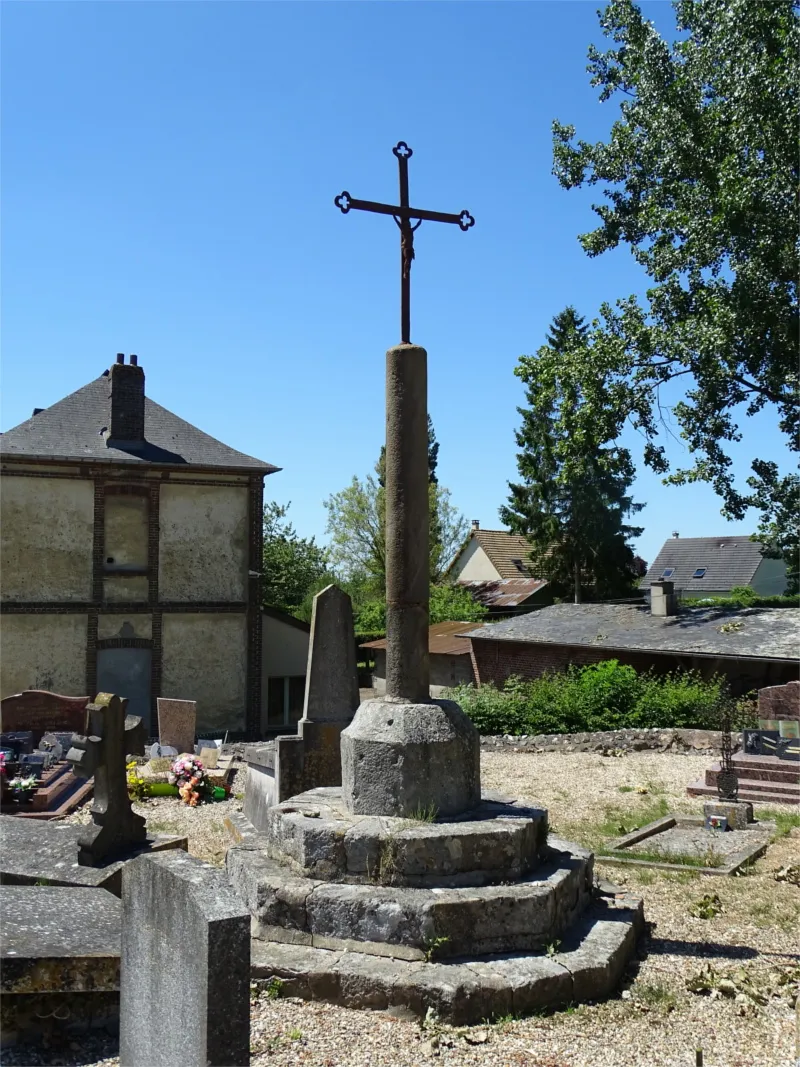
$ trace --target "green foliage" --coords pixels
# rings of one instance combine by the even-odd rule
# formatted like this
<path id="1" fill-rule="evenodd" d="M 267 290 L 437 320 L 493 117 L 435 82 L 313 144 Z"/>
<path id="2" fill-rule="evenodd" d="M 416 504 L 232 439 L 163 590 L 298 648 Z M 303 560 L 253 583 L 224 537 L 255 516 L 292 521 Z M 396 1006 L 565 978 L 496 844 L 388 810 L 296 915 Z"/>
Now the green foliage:
<path id="1" fill-rule="evenodd" d="M 782 595 L 762 596 L 758 594 L 750 587 L 733 587 L 728 596 L 710 597 L 702 597 L 682 595 L 680 601 L 682 605 L 687 606 L 731 608 L 729 609 L 742 608 L 791 607 L 796 608 L 800 607 L 800 598 L 797 594 L 791 595 Z"/>
<path id="2" fill-rule="evenodd" d="M 331 536 L 329 550 L 332 563 L 347 579 L 360 575 L 366 578 L 371 596 L 381 598 L 385 591 L 386 546 L 385 541 L 385 447 L 382 447 L 374 472 L 362 480 L 355 477 L 347 488 L 323 501 L 328 513 L 327 531 Z M 452 504 L 450 491 L 439 484 L 436 473 L 439 445 L 429 416 L 428 424 L 429 514 L 430 577 L 433 582 L 440 581 L 447 565 L 465 539 L 467 528 L 466 520 Z"/>
<path id="3" fill-rule="evenodd" d="M 581 382 L 581 367 L 589 359 L 586 324 L 571 306 L 556 315 L 545 343 L 534 356 L 521 356 L 514 373 L 525 383 L 527 408 L 518 408 L 523 423 L 517 432 L 519 483 L 510 483 L 509 505 L 500 509 L 500 518 L 512 531 L 524 535 L 530 543 L 531 572 L 548 580 L 554 589 L 571 590 L 576 604 L 582 600 L 582 586 L 590 585 L 597 597 L 621 596 L 634 590 L 641 572 L 628 541 L 643 531 L 626 524 L 626 517 L 641 510 L 643 505 L 634 503 L 628 493 L 635 474 L 628 450 L 615 445 L 616 427 L 609 437 L 608 419 L 584 418 L 587 406 L 597 401 L 599 382 L 590 396 Z"/>
<path id="4" fill-rule="evenodd" d="M 263 526 L 262 604 L 267 607 L 272 607 L 295 615 L 312 589 L 316 592 L 329 582 L 320 582 L 327 574 L 327 562 L 325 550 L 316 544 L 314 539 L 299 538 L 291 522 L 285 521 L 290 505 L 283 506 L 274 501 L 265 504 Z"/>
<path id="5" fill-rule="evenodd" d="M 603 306 L 585 359 L 573 368 L 586 393 L 581 422 L 592 433 L 601 418 L 610 441 L 627 421 L 645 435 L 644 461 L 673 485 L 704 480 L 723 498 L 725 515 L 740 519 L 751 506 L 761 511 L 758 538 L 788 563 L 792 585 L 797 588 L 799 477 L 781 474 L 775 463 L 754 457 L 746 487 L 736 485 L 728 445 L 741 439 L 739 420 L 770 408 L 791 450 L 800 448 L 798 389 L 797 212 L 799 95 L 797 73 L 800 27 L 795 0 L 678 0 L 674 5 L 679 39 L 669 45 L 632 0 L 612 0 L 601 14 L 601 29 L 614 45 L 604 53 L 590 46 L 588 70 L 601 101 L 619 100 L 619 115 L 606 142 L 575 140 L 575 127 L 554 121 L 554 172 L 564 189 L 600 185 L 604 200 L 593 206 L 601 225 L 579 239 L 590 257 L 625 244 L 653 282 L 643 303 L 634 295 Z M 662 388 L 675 381 L 686 387 L 685 397 L 671 411 L 694 465 L 672 472 L 659 434 L 668 427 L 662 413 L 670 406 Z"/>
<path id="6" fill-rule="evenodd" d="M 689 908 L 689 913 L 691 916 L 707 920 L 717 917 L 723 910 L 722 902 L 717 894 L 706 894 L 692 903 Z"/>
<path id="7" fill-rule="evenodd" d="M 573 666 L 566 673 L 548 674 L 528 682 L 512 676 L 500 688 L 490 683 L 477 688 L 469 685 L 450 690 L 450 695 L 458 701 L 481 734 L 529 734 L 590 732 L 628 728 L 719 728 L 718 709 L 726 690 L 721 677 L 704 680 L 696 671 L 676 671 L 662 676 L 651 672 L 637 673 L 632 667 L 610 660 L 584 667 Z"/>
<path id="8" fill-rule="evenodd" d="M 479 622 L 487 615 L 487 609 L 475 601 L 467 588 L 456 584 L 442 583 L 431 586 L 429 604 L 430 624 L 447 621 Z"/>

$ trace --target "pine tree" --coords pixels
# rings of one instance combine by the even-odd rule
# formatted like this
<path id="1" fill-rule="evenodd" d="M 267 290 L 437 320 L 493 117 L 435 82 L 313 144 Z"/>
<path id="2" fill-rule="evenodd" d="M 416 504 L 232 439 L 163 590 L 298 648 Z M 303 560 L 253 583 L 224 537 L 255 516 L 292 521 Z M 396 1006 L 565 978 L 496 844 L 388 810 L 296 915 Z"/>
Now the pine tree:
<path id="1" fill-rule="evenodd" d="M 591 586 L 596 598 L 620 595 L 632 590 L 636 579 L 634 556 L 627 539 L 640 535 L 642 529 L 626 525 L 626 517 L 642 509 L 629 495 L 635 472 L 628 450 L 617 446 L 606 434 L 606 421 L 599 416 L 589 431 L 586 420 L 579 418 L 585 399 L 580 383 L 590 351 L 587 326 L 572 306 L 556 315 L 544 344 L 534 356 L 522 356 L 514 373 L 525 383 L 527 408 L 518 408 L 523 423 L 516 434 L 520 483 L 509 483 L 509 505 L 500 509 L 501 520 L 513 531 L 524 535 L 531 545 L 530 560 L 533 573 L 546 579 L 555 587 L 571 588 L 576 604 L 581 602 L 584 587 Z"/>

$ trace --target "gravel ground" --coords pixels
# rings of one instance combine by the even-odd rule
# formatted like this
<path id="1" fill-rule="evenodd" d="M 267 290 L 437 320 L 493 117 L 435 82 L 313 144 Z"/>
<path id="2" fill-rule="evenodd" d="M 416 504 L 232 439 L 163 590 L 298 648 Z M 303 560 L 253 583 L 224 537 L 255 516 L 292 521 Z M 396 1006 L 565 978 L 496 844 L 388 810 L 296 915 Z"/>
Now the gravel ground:
<path id="1" fill-rule="evenodd" d="M 416 1067 L 423 1064 L 493 1067 L 692 1067 L 697 1047 L 703 1047 L 705 1067 L 789 1067 L 800 1058 L 800 1021 L 786 992 L 759 1006 L 689 993 L 685 983 L 707 965 L 726 976 L 741 972 L 770 994 L 781 992 L 774 976 L 800 966 L 797 935 L 800 912 L 800 888 L 774 878 L 775 871 L 799 860 L 800 828 L 775 841 L 746 877 L 724 878 L 617 867 L 598 861 L 598 874 L 643 894 L 650 931 L 617 999 L 549 1015 L 456 1030 L 420 1026 L 417 1021 L 290 999 L 270 999 L 263 995 L 252 1000 L 252 1067 Z M 483 753 L 483 786 L 528 796 L 547 806 L 558 833 L 593 847 L 659 809 L 700 813 L 703 801 L 685 796 L 686 783 L 702 775 L 708 756 L 639 752 L 616 758 L 589 754 L 530 753 Z M 139 809 L 155 822 L 172 824 L 189 834 L 191 851 L 219 861 L 225 842 L 218 825 L 230 802 L 180 812 L 174 801 L 153 801 Z M 71 1048 L 8 1051 L 1 1060 L 10 1066 L 49 1064 L 117 1066 L 113 1044 L 94 1038 Z M 713 920 L 691 917 L 689 905 L 706 894 L 717 894 L 722 910 Z M 771 812 L 799 814 L 796 808 L 782 807 Z"/>

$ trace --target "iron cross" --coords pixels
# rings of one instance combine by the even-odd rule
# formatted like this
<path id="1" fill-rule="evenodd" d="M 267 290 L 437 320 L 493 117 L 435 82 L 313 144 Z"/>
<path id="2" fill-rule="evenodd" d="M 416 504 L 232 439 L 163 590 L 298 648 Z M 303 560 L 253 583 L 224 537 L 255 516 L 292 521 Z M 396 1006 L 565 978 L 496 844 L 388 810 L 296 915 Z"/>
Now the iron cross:
<path id="1" fill-rule="evenodd" d="M 392 216 L 399 228 L 401 241 L 401 337 L 403 344 L 410 344 L 410 276 L 411 262 L 414 257 L 414 233 L 423 220 L 457 224 L 464 232 L 473 226 L 475 221 L 469 212 L 465 210 L 458 214 L 452 214 L 413 208 L 409 204 L 408 181 L 408 161 L 413 153 L 411 148 L 401 140 L 392 150 L 398 161 L 400 189 L 400 205 L 392 205 L 355 199 L 346 190 L 334 198 L 335 205 L 345 214 L 352 209 L 363 210 Z"/>

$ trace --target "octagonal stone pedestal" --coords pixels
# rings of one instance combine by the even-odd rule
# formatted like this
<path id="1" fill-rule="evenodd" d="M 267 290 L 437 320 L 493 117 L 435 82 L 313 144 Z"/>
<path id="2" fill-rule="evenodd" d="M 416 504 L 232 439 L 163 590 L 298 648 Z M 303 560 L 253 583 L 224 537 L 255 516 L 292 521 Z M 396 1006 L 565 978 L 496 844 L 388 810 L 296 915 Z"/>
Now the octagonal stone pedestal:
<path id="1" fill-rule="evenodd" d="M 382 698 L 361 703 L 352 722 L 342 733 L 341 740 L 343 798 L 350 812 L 374 816 L 419 817 L 420 813 L 445 816 L 456 815 L 475 806 L 480 800 L 480 740 L 477 730 L 455 701 L 437 700 L 422 704 Z"/>
<path id="2" fill-rule="evenodd" d="M 288 994 L 364 1008 L 404 1007 L 422 1015 L 431 1007 L 444 1019 L 457 1023 L 474 1023 L 511 1012 L 524 1013 L 612 994 L 632 953 L 643 922 L 642 900 L 593 882 L 593 853 L 548 834 L 546 811 L 526 801 L 487 792 L 476 806 L 456 816 L 417 820 L 352 813 L 340 788 L 312 789 L 269 810 L 266 832 L 257 832 L 241 814 L 228 818 L 235 842 L 225 857 L 229 878 L 251 913 L 252 978 L 281 978 Z"/>

